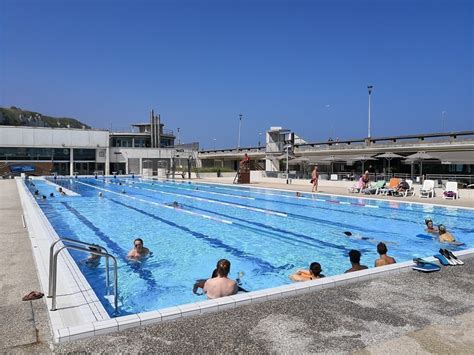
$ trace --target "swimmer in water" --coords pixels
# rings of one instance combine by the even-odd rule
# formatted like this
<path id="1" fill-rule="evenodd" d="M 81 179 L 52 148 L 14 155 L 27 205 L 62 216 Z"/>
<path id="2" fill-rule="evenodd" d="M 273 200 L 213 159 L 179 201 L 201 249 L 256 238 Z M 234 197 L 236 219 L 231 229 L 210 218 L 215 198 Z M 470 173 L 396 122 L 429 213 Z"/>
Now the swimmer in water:
<path id="1" fill-rule="evenodd" d="M 309 270 L 298 270 L 298 271 L 289 277 L 293 281 L 306 281 L 318 279 L 326 277 L 321 273 L 322 271 L 321 266 L 320 264 L 316 262 L 312 262 L 309 267 Z"/>
<path id="2" fill-rule="evenodd" d="M 198 288 L 203 289 L 207 279 L 198 279 L 200 280 L 196 280 L 195 284 L 193 286 L 193 293 L 197 295 L 204 295 L 204 292 L 198 292 Z M 237 277 L 235 281 L 236 281 L 238 287 L 238 291 L 241 292 L 248 292 L 248 291 L 241 287 L 242 282 L 241 279 L 245 274 L 242 270 L 241 272 L 239 272 Z M 213 272 L 210 279 L 218 277 L 217 267 L 216 267 Z"/>
<path id="3" fill-rule="evenodd" d="M 456 240 L 454 236 L 450 233 L 447 231 L 445 226 L 441 224 L 441 225 L 438 226 L 439 236 L 439 241 L 443 243 L 452 243 L 456 242 Z"/>
<path id="4" fill-rule="evenodd" d="M 428 233 L 437 234 L 439 233 L 438 228 L 434 227 L 433 222 L 431 219 L 427 219 L 426 218 L 425 223 L 427 227 L 426 230 Z"/>
<path id="5" fill-rule="evenodd" d="M 301 193 L 300 192 L 296 192 L 295 196 L 296 194 L 296 197 L 301 197 Z"/>
<path id="6" fill-rule="evenodd" d="M 98 196 L 101 197 L 103 197 L 103 192 L 99 192 Z"/>
<path id="7" fill-rule="evenodd" d="M 99 265 L 101 257 L 101 255 L 91 253 L 87 259 L 86 260 L 86 265 L 90 267 L 96 267 Z M 99 247 L 95 246 L 90 246 L 89 249 L 94 252 L 101 252 L 101 250 Z"/>
<path id="8" fill-rule="evenodd" d="M 349 231 L 345 231 L 344 234 L 348 237 L 352 237 L 352 239 L 365 240 L 373 240 L 373 238 L 366 237 L 362 236 L 355 236 Z"/>
<path id="9" fill-rule="evenodd" d="M 150 250 L 143 245 L 143 240 L 140 238 L 136 238 L 134 241 L 134 248 L 130 250 L 129 254 L 128 252 L 128 257 L 132 259 L 137 259 L 135 260 L 141 259 L 141 258 L 150 254 Z"/>

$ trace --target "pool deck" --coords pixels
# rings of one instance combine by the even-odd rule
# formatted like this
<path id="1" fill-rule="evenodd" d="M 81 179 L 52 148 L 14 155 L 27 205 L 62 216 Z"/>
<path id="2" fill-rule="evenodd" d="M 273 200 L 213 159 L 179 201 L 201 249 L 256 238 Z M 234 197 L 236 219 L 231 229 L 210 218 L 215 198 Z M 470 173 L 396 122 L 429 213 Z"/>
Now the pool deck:
<path id="1" fill-rule="evenodd" d="M 0 180 L 0 239 L 4 245 L 11 245 L 14 251 L 9 257 L 0 259 L 0 352 L 17 353 L 117 352 L 128 353 L 149 352 L 198 353 L 284 353 L 329 352 L 342 353 L 357 352 L 362 354 L 381 353 L 469 353 L 474 346 L 474 300 L 472 294 L 474 287 L 474 257 L 466 257 L 464 266 L 444 267 L 439 273 L 423 274 L 413 271 L 394 273 L 372 279 L 257 304 L 252 304 L 225 311 L 165 322 L 62 344 L 53 344 L 44 300 L 22 302 L 20 297 L 39 286 L 30 242 L 21 220 L 22 210 L 16 184 L 13 180 Z M 287 185 L 260 184 L 254 186 L 291 189 Z M 433 203 L 452 202 L 437 198 L 424 202 Z M 297 191 L 308 191 L 299 186 L 293 185 Z"/>

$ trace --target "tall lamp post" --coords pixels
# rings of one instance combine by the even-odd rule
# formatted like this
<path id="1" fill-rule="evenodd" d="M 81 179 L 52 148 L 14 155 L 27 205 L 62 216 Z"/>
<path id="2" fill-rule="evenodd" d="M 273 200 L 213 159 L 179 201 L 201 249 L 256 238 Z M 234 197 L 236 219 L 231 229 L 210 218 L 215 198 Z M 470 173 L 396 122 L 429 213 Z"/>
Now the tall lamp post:
<path id="1" fill-rule="evenodd" d="M 286 144 L 284 147 L 285 150 L 286 148 L 286 184 L 289 184 L 289 149 L 293 146 L 290 144 Z"/>
<path id="2" fill-rule="evenodd" d="M 261 143 L 261 141 L 262 133 L 258 133 L 259 137 L 258 142 L 258 146 L 260 149 Z"/>
<path id="3" fill-rule="evenodd" d="M 239 121 L 238 138 L 238 146 L 236 147 L 240 148 L 241 136 L 241 126 L 242 118 L 242 114 L 239 114 Z"/>
<path id="4" fill-rule="evenodd" d="M 178 145 L 180 145 L 180 129 L 178 126 L 177 131 L 177 137 Z"/>
<path id="5" fill-rule="evenodd" d="M 216 138 L 213 138 L 213 149 L 216 150 Z"/>
<path id="6" fill-rule="evenodd" d="M 367 85 L 368 91 L 368 137 L 370 140 L 371 134 L 371 95 L 373 87 L 374 86 L 370 85 L 368 87 Z"/>

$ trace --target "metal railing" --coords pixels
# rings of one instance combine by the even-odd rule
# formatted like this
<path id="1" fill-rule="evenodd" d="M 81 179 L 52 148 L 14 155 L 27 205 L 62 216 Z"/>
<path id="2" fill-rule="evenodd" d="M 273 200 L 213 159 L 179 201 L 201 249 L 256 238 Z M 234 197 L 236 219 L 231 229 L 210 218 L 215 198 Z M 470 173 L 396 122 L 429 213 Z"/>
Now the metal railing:
<path id="1" fill-rule="evenodd" d="M 52 298 L 52 306 L 51 311 L 56 311 L 57 281 L 57 261 L 59 253 L 63 250 L 68 249 L 76 250 L 86 252 L 90 254 L 102 256 L 106 257 L 106 291 L 108 295 L 110 290 L 109 279 L 109 258 L 113 259 L 114 265 L 114 305 L 115 313 L 118 313 L 118 280 L 117 261 L 115 257 L 108 253 L 107 249 L 99 245 L 91 244 L 68 238 L 60 238 L 53 243 L 50 248 L 49 265 L 49 273 L 48 298 Z M 63 246 L 54 253 L 54 248 L 59 242 L 65 242 L 76 245 L 66 245 L 63 243 Z M 100 251 L 92 249 L 93 248 L 99 249 Z"/>

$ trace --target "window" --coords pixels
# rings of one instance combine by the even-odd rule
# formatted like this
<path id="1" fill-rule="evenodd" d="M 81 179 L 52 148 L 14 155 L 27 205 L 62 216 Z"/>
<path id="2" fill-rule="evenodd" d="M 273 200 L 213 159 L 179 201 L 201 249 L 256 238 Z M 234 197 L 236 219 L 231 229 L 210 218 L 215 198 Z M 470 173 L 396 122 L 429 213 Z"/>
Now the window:
<path id="1" fill-rule="evenodd" d="M 69 160 L 69 149 L 64 148 L 0 148 L 0 160 L 46 160 L 65 161 Z"/>
<path id="2" fill-rule="evenodd" d="M 94 149 L 74 149 L 74 157 L 73 157 L 75 161 L 82 160 L 86 160 L 95 161 L 96 157 L 96 150 Z"/>

